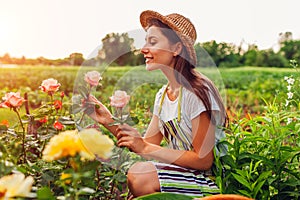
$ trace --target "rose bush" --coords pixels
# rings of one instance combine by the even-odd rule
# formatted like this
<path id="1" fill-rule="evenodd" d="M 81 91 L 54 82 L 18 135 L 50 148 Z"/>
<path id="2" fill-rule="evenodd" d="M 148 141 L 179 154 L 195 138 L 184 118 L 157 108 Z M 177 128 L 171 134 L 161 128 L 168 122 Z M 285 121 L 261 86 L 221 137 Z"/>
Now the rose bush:
<path id="1" fill-rule="evenodd" d="M 69 94 L 63 95 L 59 92 L 65 85 L 53 93 L 50 101 L 48 92 L 40 90 L 35 91 L 20 90 L 20 94 L 30 93 L 29 99 L 16 109 L 20 113 L 25 132 L 24 142 L 25 158 L 23 152 L 23 132 L 20 121 L 16 123 L 9 120 L 0 121 L 0 178 L 18 171 L 23 172 L 25 176 L 35 178 L 31 191 L 37 195 L 32 199 L 126 199 L 126 172 L 129 166 L 141 158 L 125 149 L 113 148 L 111 157 L 104 160 L 99 158 L 93 160 L 83 159 L 78 151 L 74 156 L 69 155 L 49 162 L 42 159 L 43 151 L 49 143 L 52 138 L 66 131 L 73 131 L 77 129 L 75 114 L 69 110 L 73 106 Z M 266 100 L 267 106 L 260 105 L 265 109 L 258 115 L 245 118 L 237 113 L 231 120 L 227 131 L 228 135 L 229 149 L 229 155 L 219 159 L 216 179 L 223 193 L 238 193 L 247 196 L 255 196 L 259 199 L 299 199 L 299 193 L 299 109 L 299 78 L 294 74 L 295 83 L 288 90 L 294 93 L 293 99 L 289 99 L 288 107 L 282 108 L 288 98 L 287 90 L 283 91 L 284 98 L 280 101 L 283 105 L 279 106 L 278 100 L 268 104 L 269 99 Z M 140 101 L 130 101 L 131 106 L 135 106 L 134 112 L 129 112 L 130 115 L 138 116 L 140 120 L 137 127 L 141 132 L 145 131 L 151 117 L 151 103 L 147 95 L 147 102 L 143 104 L 141 99 L 145 99 L 144 93 L 146 89 L 151 97 L 158 88 L 145 85 L 136 89 L 132 99 Z M 103 101 L 111 95 L 113 87 L 116 81 L 111 79 L 105 79 L 106 83 L 104 88 L 95 92 L 95 96 Z M 78 108 L 82 109 L 82 100 L 89 90 L 90 86 L 86 81 L 81 84 L 86 88 L 76 88 L 82 92 L 78 99 Z M 275 81 L 271 78 L 272 90 L 286 88 L 287 81 Z M 87 124 L 106 135 L 110 134 L 106 130 L 90 120 Z M 30 106 L 33 101 L 42 102 L 27 113 L 23 109 L 28 101 Z M 56 121 L 62 124 L 63 128 L 58 130 L 53 126 Z M 236 81 L 236 76 L 232 77 L 231 71 L 231 79 L 240 85 L 244 85 L 245 81 Z M 87 133 L 84 137 L 93 142 L 94 135 Z M 142 198 L 153 199 L 164 198 L 159 193 L 155 196 Z M 266 95 L 269 96 L 270 84 L 264 86 Z M 61 108 L 56 107 L 55 100 L 60 100 L 62 104 Z M 4 189 L 0 187 L 0 196 L 4 194 Z M 177 198 L 172 194 L 164 194 L 171 198 Z M 68 142 L 61 142 L 60 148 Z M 93 143 L 85 146 L 97 146 Z M 252 95 L 248 90 L 243 92 Z M 241 74 L 237 77 L 245 79 Z M 104 90 L 110 94 L 104 95 Z M 242 102 L 244 96 L 239 96 Z M 11 111 L 2 109 L 6 113 Z M 289 75 L 285 73 L 282 78 Z M 132 79 L 126 83 L 131 84 Z M 279 84 L 283 88 L 277 88 Z M 102 133 L 96 136 L 102 137 Z M 78 116 L 83 114 L 79 111 Z M 226 170 L 222 171 L 224 165 Z M 65 77 L 64 81 L 69 80 Z"/>
<path id="2" fill-rule="evenodd" d="M 30 198 L 43 199 L 70 198 L 74 199 L 85 198 L 92 195 L 96 198 L 109 196 L 113 199 L 124 190 L 119 188 L 120 184 L 124 184 L 126 181 L 125 171 L 120 169 L 124 161 L 118 157 L 125 156 L 126 152 L 118 153 L 114 146 L 114 141 L 104 134 L 99 126 L 88 126 L 94 128 L 82 129 L 81 126 L 79 132 L 77 128 L 80 123 L 75 121 L 74 114 L 69 112 L 70 102 L 66 102 L 68 99 L 63 92 L 59 92 L 60 83 L 54 79 L 47 79 L 42 82 L 40 95 L 46 94 L 45 98 L 43 97 L 41 105 L 37 108 L 30 110 L 26 107 L 26 114 L 20 110 L 26 101 L 29 105 L 28 100 L 21 97 L 20 93 L 7 93 L 3 99 L 1 108 L 10 108 L 18 114 L 19 125 L 11 127 L 7 121 L 1 122 L 0 129 L 0 178 L 3 177 L 3 180 L 9 180 L 17 187 L 24 187 L 18 182 L 19 178 L 9 179 L 4 176 L 12 173 L 12 171 L 21 171 L 32 178 L 27 178 L 25 182 L 27 183 L 34 177 L 35 196 L 25 196 Z M 95 89 L 97 84 L 91 80 L 97 81 L 102 79 L 94 72 L 85 74 L 84 79 L 85 83 L 80 102 L 84 101 L 85 95 L 89 95 L 92 89 Z M 12 190 L 0 186 L 0 197 L 13 197 Z M 83 111 L 77 114 L 84 116 Z M 23 194 L 17 193 L 18 198 Z M 118 164 L 113 164 L 115 159 Z M 114 159 L 116 153 L 118 158 Z M 112 174 L 107 173 L 113 170 Z M 106 163 L 106 159 L 111 161 Z M 107 181 L 109 177 L 109 184 Z"/>

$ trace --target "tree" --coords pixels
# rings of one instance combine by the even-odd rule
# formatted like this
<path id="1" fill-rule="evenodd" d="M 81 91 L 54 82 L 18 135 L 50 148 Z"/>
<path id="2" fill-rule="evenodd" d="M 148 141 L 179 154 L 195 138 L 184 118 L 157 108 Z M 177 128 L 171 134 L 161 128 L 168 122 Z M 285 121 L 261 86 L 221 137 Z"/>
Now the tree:
<path id="1" fill-rule="evenodd" d="M 248 50 L 244 53 L 243 58 L 244 61 L 244 65 L 249 66 L 253 66 L 257 65 L 257 61 L 258 51 L 259 51 L 257 45 L 252 44 L 248 44 Z"/>
<path id="2" fill-rule="evenodd" d="M 76 66 L 80 66 L 84 61 L 83 54 L 81 53 L 72 53 L 72 55 L 71 53 L 69 57 L 70 63 L 70 64 Z"/>
<path id="3" fill-rule="evenodd" d="M 99 53 L 103 59 L 107 64 L 114 64 L 122 66 L 127 64 L 131 61 L 133 53 L 134 48 L 133 43 L 134 42 L 133 38 L 129 38 L 128 33 L 121 33 L 123 34 L 115 33 L 110 33 L 105 36 L 102 40 L 102 45 L 103 43 L 102 49 L 99 50 Z"/>
<path id="4" fill-rule="evenodd" d="M 292 32 L 286 32 L 284 33 L 279 33 L 279 37 L 278 42 L 280 46 L 285 42 L 293 40 L 293 37 Z"/>
<path id="5" fill-rule="evenodd" d="M 199 45 L 206 50 L 206 51 L 210 56 L 217 66 L 239 66 L 240 64 L 240 59 L 239 48 L 233 44 L 226 43 L 224 42 L 218 43 L 214 40 L 200 44 L 196 44 L 195 47 L 198 60 L 202 59 L 200 55 L 204 53 L 200 52 L 202 51 L 200 47 L 196 46 Z"/>
<path id="6" fill-rule="evenodd" d="M 12 62 L 10 55 L 7 53 L 2 57 L 1 62 L 7 64 L 11 64 L 11 60 Z"/>
<path id="7" fill-rule="evenodd" d="M 289 40 L 281 43 L 281 47 L 279 51 L 286 59 L 290 60 L 294 60 L 298 61 L 299 64 L 300 62 L 300 40 Z"/>

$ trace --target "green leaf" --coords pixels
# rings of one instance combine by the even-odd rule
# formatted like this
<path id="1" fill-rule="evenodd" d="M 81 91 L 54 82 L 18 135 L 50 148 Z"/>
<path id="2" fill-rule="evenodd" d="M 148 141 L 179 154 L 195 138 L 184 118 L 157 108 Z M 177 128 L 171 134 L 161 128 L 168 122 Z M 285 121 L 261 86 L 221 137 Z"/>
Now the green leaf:
<path id="1" fill-rule="evenodd" d="M 82 194 L 92 194 L 96 192 L 94 189 L 87 187 L 83 187 L 85 188 L 80 188 L 79 192 L 77 193 Z"/>
<path id="2" fill-rule="evenodd" d="M 297 174 L 297 171 L 293 171 L 289 169 L 283 168 L 282 171 L 286 172 L 294 176 L 299 180 L 300 180 L 300 176 L 299 171 Z"/>
<path id="3" fill-rule="evenodd" d="M 8 129 L 6 125 L 0 125 L 0 133 L 6 132 Z"/>
<path id="4" fill-rule="evenodd" d="M 113 178 L 118 181 L 118 182 L 123 183 L 127 181 L 127 176 L 125 174 L 121 173 L 117 173 Z"/>
<path id="5" fill-rule="evenodd" d="M 248 191 L 244 190 L 238 190 L 239 193 L 245 196 L 250 197 L 251 197 L 251 195 Z"/>
<path id="6" fill-rule="evenodd" d="M 264 180 L 259 182 L 258 181 L 254 182 L 257 183 L 258 182 L 258 184 L 254 187 L 253 194 L 254 199 L 257 195 L 257 194 L 261 189 L 261 188 L 264 184 L 266 180 L 267 179 Z"/>
<path id="7" fill-rule="evenodd" d="M 87 99 L 88 97 L 89 92 L 87 88 L 83 86 L 79 86 L 78 90 L 80 94 L 81 94 L 84 99 Z"/>
<path id="8" fill-rule="evenodd" d="M 242 152 L 239 156 L 240 159 L 249 158 L 257 160 L 260 160 L 258 161 L 262 160 L 265 165 L 266 163 L 269 167 L 274 166 L 274 163 L 265 157 L 264 156 L 260 156 L 255 154 L 251 154 L 247 152 L 243 153 Z"/>
<path id="9" fill-rule="evenodd" d="M 152 194 L 136 198 L 136 200 L 168 200 L 172 199 L 181 200 L 191 200 L 194 198 L 189 196 L 179 194 L 169 193 L 155 193 L 153 194 Z"/>
<path id="10" fill-rule="evenodd" d="M 84 164 L 82 168 L 82 171 L 94 170 L 95 169 L 100 165 L 100 162 L 96 160 L 97 161 L 91 161 Z"/>
<path id="11" fill-rule="evenodd" d="M 126 119 L 125 123 L 126 123 L 131 126 L 133 126 L 139 123 L 139 119 L 136 117 L 131 117 L 127 119 Z"/>
<path id="12" fill-rule="evenodd" d="M 233 173 L 232 174 L 237 181 L 241 183 L 241 184 L 245 186 L 250 190 L 251 190 L 251 187 L 247 180 L 243 177 L 237 174 Z"/>
<path id="13" fill-rule="evenodd" d="M 70 111 L 72 114 L 76 114 L 82 111 L 83 109 L 83 107 L 79 104 L 74 104 L 70 107 Z"/>
<path id="14" fill-rule="evenodd" d="M 256 171 L 260 164 L 261 163 L 263 162 L 261 160 L 257 162 L 256 161 L 253 171 Z"/>
<path id="15" fill-rule="evenodd" d="M 51 113 L 52 113 L 52 108 L 50 107 L 43 107 L 45 108 L 41 108 L 36 111 L 38 112 L 33 112 L 37 115 L 44 115 L 42 116 L 47 115 Z"/>
<path id="16" fill-rule="evenodd" d="M 40 188 L 37 192 L 37 199 L 40 200 L 55 200 L 55 198 L 52 193 L 50 189 L 51 188 L 45 187 Z"/>
<path id="17" fill-rule="evenodd" d="M 257 180 L 259 182 L 265 180 L 266 180 L 266 178 L 272 174 L 272 171 L 266 171 L 262 173 L 261 173 Z"/>
<path id="18" fill-rule="evenodd" d="M 243 177 L 247 177 L 248 176 L 248 172 L 249 171 L 245 170 L 236 169 L 236 171 L 239 175 Z M 251 163 L 250 164 L 251 166 Z"/>
<path id="19" fill-rule="evenodd" d="M 236 168 L 236 163 L 232 157 L 233 156 L 228 155 L 224 155 L 226 156 L 221 157 L 221 159 L 223 163 L 228 165 L 232 168 L 234 168 L 232 169 Z"/>
<path id="20" fill-rule="evenodd" d="M 68 117 L 61 117 L 57 120 L 60 122 L 64 125 L 71 125 L 75 124 L 74 120 Z"/>

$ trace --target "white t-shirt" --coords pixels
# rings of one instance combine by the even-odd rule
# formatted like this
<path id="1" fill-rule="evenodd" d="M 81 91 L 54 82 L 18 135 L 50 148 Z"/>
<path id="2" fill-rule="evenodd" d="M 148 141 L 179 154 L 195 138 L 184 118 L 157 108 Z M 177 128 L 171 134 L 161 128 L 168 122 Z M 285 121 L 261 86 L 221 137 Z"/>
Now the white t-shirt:
<path id="1" fill-rule="evenodd" d="M 182 129 L 188 138 L 192 141 L 192 120 L 198 116 L 203 112 L 207 110 L 206 109 L 201 99 L 196 95 L 190 91 L 183 87 L 182 89 L 181 112 L 181 116 L 180 125 Z M 167 86 L 165 84 L 157 93 L 155 98 L 153 114 L 159 117 L 163 121 L 168 121 L 178 117 L 178 97 L 176 100 L 172 101 L 169 99 L 167 93 L 165 96 L 164 101 L 162 105 L 161 113 L 159 115 L 159 108 L 161 99 L 164 92 Z M 220 127 L 222 123 L 220 116 L 220 109 L 215 99 L 212 95 L 210 95 L 211 101 L 211 105 L 214 116 L 216 120 L 215 137 L 216 143 L 220 141 L 221 139 L 225 137 L 225 133 Z M 160 131 L 163 133 L 163 128 L 161 122 L 159 124 Z"/>

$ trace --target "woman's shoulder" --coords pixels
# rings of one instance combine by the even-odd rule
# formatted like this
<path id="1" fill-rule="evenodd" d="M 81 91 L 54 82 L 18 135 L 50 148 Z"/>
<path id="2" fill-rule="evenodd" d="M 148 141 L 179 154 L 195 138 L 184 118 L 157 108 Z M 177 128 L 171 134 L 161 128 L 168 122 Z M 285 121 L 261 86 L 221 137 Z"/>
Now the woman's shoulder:
<path id="1" fill-rule="evenodd" d="M 201 99 L 193 92 L 185 88 L 183 88 L 182 91 L 182 100 L 183 104 L 187 105 L 185 106 L 203 105 L 203 103 Z"/>
<path id="2" fill-rule="evenodd" d="M 156 94 L 156 97 L 161 97 L 165 90 L 167 86 L 168 85 L 163 85 L 158 91 Z"/>
<path id="3" fill-rule="evenodd" d="M 198 99 L 198 96 L 193 92 L 184 87 L 183 86 L 182 92 L 182 96 L 184 99 L 185 100 L 189 100 L 194 101 L 198 100 L 196 101 L 200 100 L 201 101 L 199 97 Z"/>
<path id="4" fill-rule="evenodd" d="M 155 98 L 155 102 L 158 103 L 162 96 L 167 86 L 168 85 L 163 85 L 158 91 L 156 94 Z"/>
<path id="5" fill-rule="evenodd" d="M 187 105 L 188 106 L 204 106 L 204 104 L 202 100 L 193 92 L 185 88 L 183 88 L 183 92 L 182 94 L 183 100 Z M 219 107 L 214 96 L 212 91 L 210 89 L 209 92 L 208 92 L 211 103 L 212 109 L 215 110 L 219 110 Z"/>

